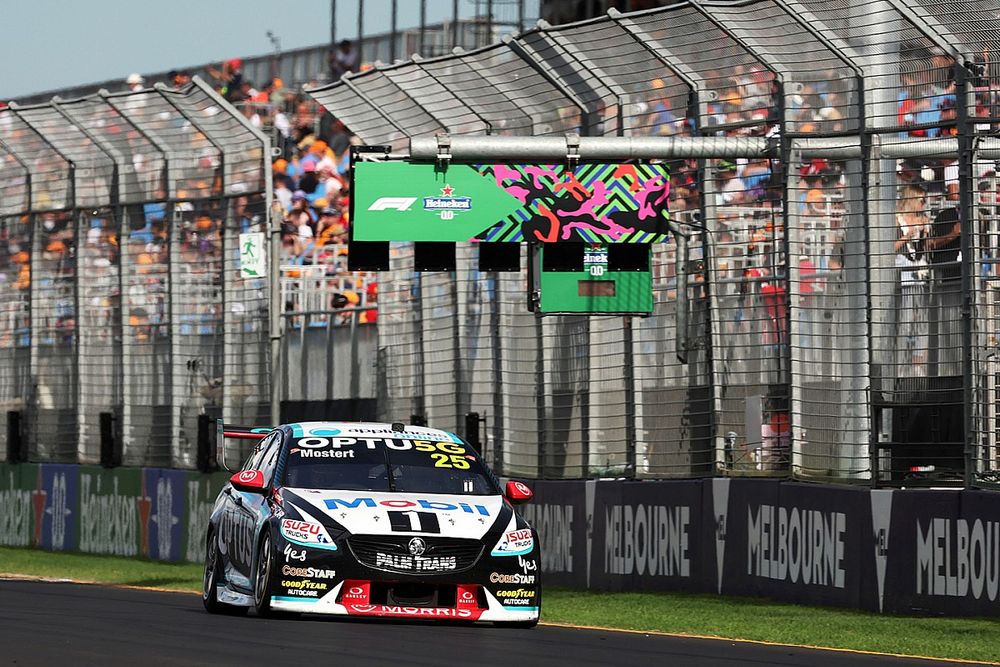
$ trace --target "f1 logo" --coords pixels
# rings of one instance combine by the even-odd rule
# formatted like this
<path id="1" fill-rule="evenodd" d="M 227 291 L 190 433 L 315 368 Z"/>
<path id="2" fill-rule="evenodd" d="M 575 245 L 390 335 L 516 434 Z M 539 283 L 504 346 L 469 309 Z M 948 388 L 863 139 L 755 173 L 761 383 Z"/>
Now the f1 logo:
<path id="1" fill-rule="evenodd" d="M 408 211 L 417 198 L 407 197 L 381 197 L 374 202 L 368 209 L 370 211 L 395 210 L 400 211 Z"/>

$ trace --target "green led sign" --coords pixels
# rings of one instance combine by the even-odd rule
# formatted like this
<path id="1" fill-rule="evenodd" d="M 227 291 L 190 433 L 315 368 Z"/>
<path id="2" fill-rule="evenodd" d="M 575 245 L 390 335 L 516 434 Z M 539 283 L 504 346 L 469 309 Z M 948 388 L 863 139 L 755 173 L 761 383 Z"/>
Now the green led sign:
<path id="1" fill-rule="evenodd" d="M 596 314 L 609 313 L 650 314 L 653 310 L 652 276 L 650 270 L 640 271 L 611 271 L 608 259 L 608 249 L 604 247 L 594 247 L 584 250 L 583 271 L 543 270 L 540 275 L 539 311 L 545 313 L 565 313 Z M 543 248 L 541 262 L 544 268 L 545 260 Z"/>

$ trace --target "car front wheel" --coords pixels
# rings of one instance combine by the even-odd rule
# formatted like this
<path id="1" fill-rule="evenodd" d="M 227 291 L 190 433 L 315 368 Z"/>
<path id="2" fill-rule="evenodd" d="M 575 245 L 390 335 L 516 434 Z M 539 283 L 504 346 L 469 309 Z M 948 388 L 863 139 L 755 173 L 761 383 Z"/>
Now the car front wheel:
<path id="1" fill-rule="evenodd" d="M 272 592 L 273 549 L 270 535 L 266 531 L 259 544 L 257 555 L 254 582 L 254 606 L 258 616 L 268 616 L 271 612 L 270 604 Z"/>
<path id="2" fill-rule="evenodd" d="M 220 602 L 218 598 L 218 587 L 221 581 L 222 561 L 218 546 L 218 541 L 215 531 L 210 531 L 206 546 L 206 556 L 203 580 L 203 605 L 208 613 L 223 614 L 244 614 L 248 611 L 246 607 L 239 607 Z"/>

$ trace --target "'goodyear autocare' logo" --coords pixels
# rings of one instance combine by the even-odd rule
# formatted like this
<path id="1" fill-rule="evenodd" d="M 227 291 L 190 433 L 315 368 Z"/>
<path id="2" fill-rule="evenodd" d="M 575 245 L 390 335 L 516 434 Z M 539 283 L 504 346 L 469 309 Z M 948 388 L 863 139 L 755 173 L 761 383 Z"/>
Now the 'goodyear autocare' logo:
<path id="1" fill-rule="evenodd" d="M 467 197 L 453 196 L 454 188 L 447 183 L 441 190 L 441 196 L 423 197 L 423 207 L 425 211 L 437 212 L 442 220 L 450 220 L 454 218 L 456 212 L 462 212 L 472 210 L 472 197 Z"/>

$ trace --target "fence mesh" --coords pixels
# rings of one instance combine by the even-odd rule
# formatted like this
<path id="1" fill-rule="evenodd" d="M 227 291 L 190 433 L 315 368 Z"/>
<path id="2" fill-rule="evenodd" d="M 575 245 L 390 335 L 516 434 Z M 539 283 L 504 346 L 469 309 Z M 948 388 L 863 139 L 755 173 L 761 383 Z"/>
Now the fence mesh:
<path id="1" fill-rule="evenodd" d="M 245 285 L 238 279 L 238 258 L 223 253 L 237 250 L 239 232 L 266 228 L 267 143 L 200 81 L 181 92 L 164 88 L 23 107 L 13 105 L 0 113 L 2 188 L 3 291 L 0 371 L 5 423 L 9 412 L 22 412 L 21 428 L 33 460 L 93 463 L 106 461 L 106 444 L 120 444 L 122 462 L 133 465 L 196 465 L 199 415 L 221 416 L 227 393 L 235 416 L 259 421 L 268 408 L 267 297 L 263 284 Z M 230 285 L 232 310 L 227 315 L 225 293 Z M 237 351 L 227 369 L 224 349 Z"/>
<path id="2" fill-rule="evenodd" d="M 463 433 L 468 412 L 486 417 L 483 439 L 488 458 L 505 474 L 542 477 L 767 475 L 892 485 L 957 483 L 1000 484 L 996 330 L 1000 217 L 996 140 L 1000 111 L 1000 29 L 992 2 L 865 0 L 706 0 L 536 29 L 476 50 L 374 68 L 309 93 L 365 142 L 405 152 L 410 136 L 483 134 L 712 137 L 727 151 L 685 160 L 665 153 L 671 172 L 671 215 L 683 236 L 653 250 L 654 312 L 649 318 L 540 316 L 527 312 L 527 248 L 518 273 L 480 273 L 476 246 L 459 243 L 455 273 L 415 273 L 413 244 L 396 244 L 377 291 L 314 251 L 282 270 L 283 368 L 279 382 L 288 400 L 378 395 L 385 419 L 418 419 Z M 21 413 L 32 457 L 44 460 L 95 462 L 101 455 L 100 413 L 112 413 L 128 463 L 194 466 L 199 414 L 223 414 L 254 422 L 270 411 L 266 283 L 239 274 L 239 233 L 263 230 L 269 217 L 267 143 L 202 83 L 183 90 L 157 89 L 0 110 L 0 310 L 0 406 Z M 377 359 L 363 352 L 376 334 L 366 323 L 378 298 Z M 762 140 L 764 154 L 733 148 L 742 137 Z M 333 308 L 333 293 L 357 296 L 351 308 Z M 673 324 L 683 304 L 689 325 L 681 332 Z M 678 272 L 686 273 L 688 294 L 678 295 Z"/>
<path id="3" fill-rule="evenodd" d="M 813 0 L 750 0 L 739 2 L 678 2 L 662 8 L 537 29 L 485 49 L 397 66 L 422 68 L 434 77 L 433 86 L 414 76 L 400 90 L 448 130 L 455 111 L 415 102 L 449 90 L 498 133 L 532 135 L 566 133 L 644 136 L 764 137 L 771 147 L 765 157 L 733 149 L 728 159 L 671 160 L 671 214 L 688 237 L 686 258 L 672 242 L 654 251 L 655 313 L 648 319 L 545 317 L 526 314 L 524 275 L 456 273 L 458 304 L 439 279 L 419 276 L 423 291 L 387 291 L 381 306 L 386 314 L 404 308 L 420 361 L 388 327 L 379 333 L 382 371 L 396 383 L 392 391 L 435 422 L 450 424 L 467 406 L 487 404 L 478 380 L 465 366 L 486 367 L 485 347 L 494 352 L 492 450 L 506 473 L 553 477 L 605 475 L 680 476 L 710 474 L 777 475 L 878 484 L 961 483 L 963 471 L 983 485 L 996 480 L 997 394 L 994 368 L 996 163 L 973 153 L 996 128 L 997 72 L 990 59 L 1000 37 L 992 5 L 945 0 L 837 2 Z M 388 113 L 394 145 L 438 131 L 406 114 Z M 334 115 L 356 103 L 344 83 L 311 91 Z M 489 344 L 466 345 L 462 320 L 496 318 Z M 688 273 L 687 330 L 675 331 L 677 271 Z M 448 341 L 450 324 L 426 321 L 434 315 L 460 318 L 458 348 Z M 386 143 L 390 137 L 344 121 L 368 143 Z M 826 151 L 803 148 L 806 137 L 824 137 Z M 520 112 L 497 119 L 499 105 Z M 459 245 L 459 256 L 473 258 L 476 250 Z"/>

